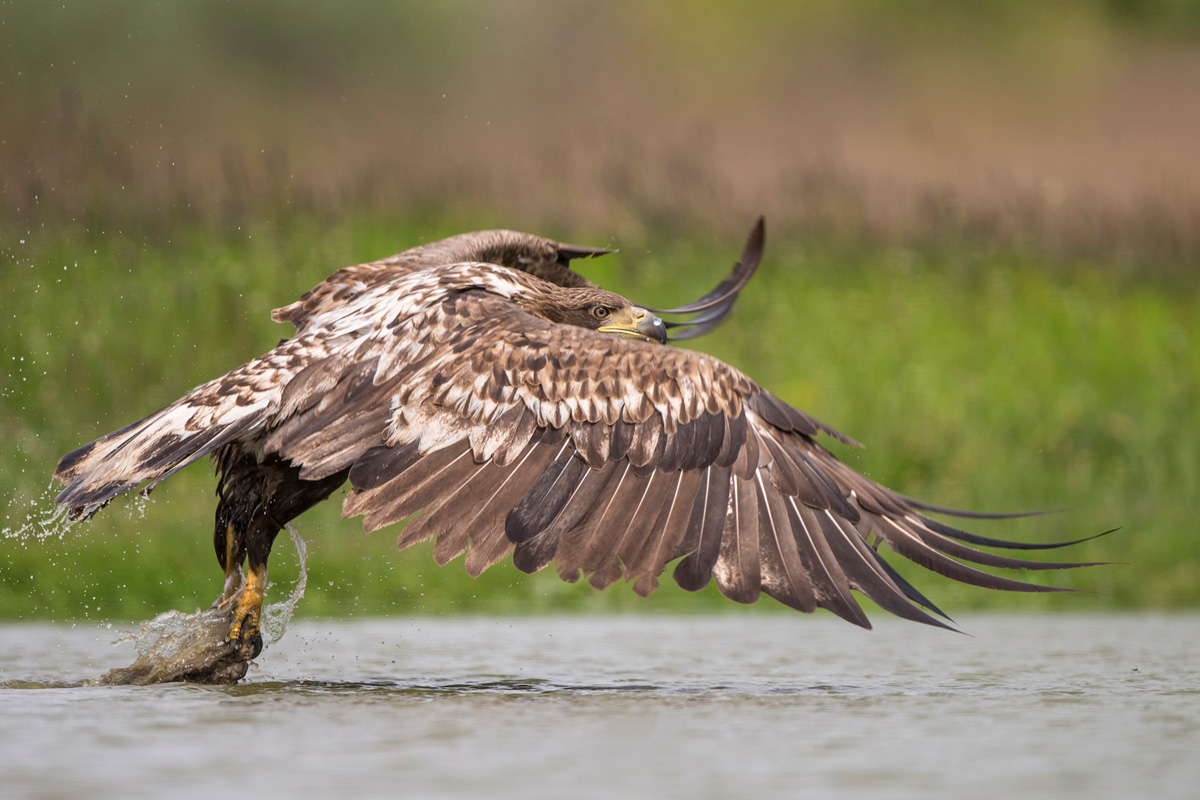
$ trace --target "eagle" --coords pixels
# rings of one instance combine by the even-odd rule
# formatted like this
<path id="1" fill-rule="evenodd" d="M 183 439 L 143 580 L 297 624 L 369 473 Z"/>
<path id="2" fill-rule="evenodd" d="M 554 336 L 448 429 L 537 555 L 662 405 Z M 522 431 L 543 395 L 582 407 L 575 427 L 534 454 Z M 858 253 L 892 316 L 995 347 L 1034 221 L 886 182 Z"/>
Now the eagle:
<path id="1" fill-rule="evenodd" d="M 1065 590 L 995 575 L 979 567 L 1031 570 L 1069 568 L 1088 564 L 1040 561 L 978 549 L 1038 550 L 1075 543 L 1028 544 L 977 536 L 929 516 L 1001 517 L 932 506 L 885 488 L 847 466 L 819 441 L 824 436 L 852 445 L 854 441 L 773 395 L 735 368 L 709 355 L 667 344 L 706 332 L 725 319 L 762 258 L 765 223 L 758 219 L 730 276 L 697 302 L 666 310 L 642 307 L 594 285 L 572 269 L 571 261 L 610 253 L 507 230 L 467 233 L 335 272 L 292 304 L 272 311 L 272 320 L 293 324 L 296 334 L 262 355 L 196 388 L 164 409 L 63 456 L 54 476 L 66 486 L 56 498 L 73 519 L 88 518 L 118 495 L 140 487 L 143 492 L 188 464 L 209 455 L 218 475 L 213 547 L 225 579 L 213 607 L 230 611 L 227 636 L 238 660 L 249 662 L 263 650 L 260 625 L 271 545 L 287 523 L 348 483 L 342 516 L 361 517 L 367 532 L 400 522 L 400 549 L 434 537 L 433 557 L 441 566 L 463 554 L 471 577 L 509 556 L 517 569 L 531 573 L 553 564 L 561 578 L 603 588 L 623 579 L 640 595 L 650 595 L 670 562 L 679 586 L 696 592 L 714 580 L 725 598 L 748 605 L 767 595 L 803 613 L 822 608 L 865 628 L 871 627 L 854 591 L 901 618 L 946 627 L 949 618 L 881 556 L 882 546 L 950 579 L 992 589 L 1045 592 Z"/>

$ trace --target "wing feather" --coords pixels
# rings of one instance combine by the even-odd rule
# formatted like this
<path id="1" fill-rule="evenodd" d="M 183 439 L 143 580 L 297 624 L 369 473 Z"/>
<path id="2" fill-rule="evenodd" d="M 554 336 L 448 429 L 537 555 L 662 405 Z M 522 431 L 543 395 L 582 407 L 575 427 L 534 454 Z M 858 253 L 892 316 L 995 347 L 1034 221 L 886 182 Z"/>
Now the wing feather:
<path id="1" fill-rule="evenodd" d="M 708 585 L 715 564 L 720 556 L 723 530 L 728 513 L 732 481 L 730 469 L 715 464 L 705 469 L 703 481 L 694 501 L 689 521 L 683 537 L 676 551 L 675 557 L 684 556 L 674 570 L 674 580 L 687 591 L 699 591 Z"/>
<path id="2" fill-rule="evenodd" d="M 495 539 L 493 515 L 519 493 L 527 490 L 524 470 L 534 468 L 546 456 L 545 449 L 551 446 L 543 439 L 541 445 L 533 444 L 511 462 L 502 466 L 495 461 L 481 466 L 477 472 L 478 478 L 466 483 L 459 496 L 448 497 L 439 508 L 433 510 L 426 521 L 418 518 L 417 522 L 439 532 L 433 554 L 436 562 L 443 565 L 464 552 L 472 542 Z M 482 570 L 480 563 L 487 563 L 488 559 L 477 555 L 468 568 Z"/>
<path id="3" fill-rule="evenodd" d="M 504 230 L 491 230 L 466 233 L 410 249 L 377 261 L 346 267 L 334 273 L 290 305 L 274 310 L 271 316 L 274 321 L 292 323 L 300 332 L 322 316 L 350 303 L 373 287 L 390 283 L 416 272 L 450 264 L 473 262 L 491 263 L 522 271 L 560 286 L 580 287 L 594 285 L 568 267 L 572 259 L 596 257 L 613 251 L 565 244 L 534 235 Z"/>
<path id="4" fill-rule="evenodd" d="M 611 463 L 603 470 L 587 470 L 570 490 L 570 495 L 557 515 L 547 526 L 523 541 L 517 543 L 514 554 L 514 566 L 529 574 L 545 567 L 553 560 L 562 536 L 582 523 L 585 517 L 590 513 L 600 494 L 605 488 L 617 465 Z"/>
<path id="5" fill-rule="evenodd" d="M 60 461 L 54 476 L 66 485 L 54 501 L 69 508 L 72 518 L 88 517 L 118 495 L 141 485 L 147 493 L 155 484 L 192 462 L 218 451 L 224 445 L 262 430 L 278 407 L 282 386 L 301 369 L 298 359 L 308 353 L 322 358 L 325 348 L 321 342 L 297 339 L 282 343 L 279 347 L 196 389 L 160 411 L 67 454 Z"/>
<path id="6" fill-rule="evenodd" d="M 646 539 L 640 552 L 630 560 L 629 572 L 636 580 L 633 590 L 643 597 L 649 596 L 657 587 L 659 577 L 679 547 L 688 527 L 696 497 L 707 471 L 676 472 L 674 489 L 665 503 L 651 533 Z"/>
<path id="7" fill-rule="evenodd" d="M 661 502 L 672 488 L 672 482 L 668 473 L 654 472 L 644 476 L 633 474 L 635 485 L 629 492 L 628 512 L 612 520 L 615 529 L 594 540 L 584 569 L 590 572 L 589 583 L 597 589 L 604 589 L 623 576 L 628 580 L 631 576 L 627 569 L 630 562 L 641 549 L 647 536 L 652 534 L 654 524 L 661 510 Z"/>
<path id="8" fill-rule="evenodd" d="M 590 510 L 575 527 L 565 533 L 560 537 L 555 557 L 560 577 L 569 582 L 576 582 L 582 574 L 587 574 L 593 548 L 599 546 L 595 540 L 619 533 L 616 520 L 628 511 L 627 505 L 633 494 L 642 490 L 642 482 L 633 472 L 630 464 L 626 461 L 614 466 Z"/>
<path id="9" fill-rule="evenodd" d="M 845 571 L 853 588 L 862 593 L 886 611 L 906 619 L 945 628 L 950 627 L 921 610 L 917 603 L 939 614 L 935 606 L 901 580 L 898 576 L 866 541 L 856 528 L 846 521 L 827 511 L 818 514 L 802 506 L 798 508 L 800 514 L 812 518 L 812 524 L 822 531 L 838 562 Z"/>
<path id="10" fill-rule="evenodd" d="M 722 532 L 719 557 L 712 570 L 719 589 L 724 596 L 738 603 L 748 604 L 756 602 L 761 591 L 762 567 L 759 546 L 760 538 L 757 491 L 755 481 L 735 476 L 730 488 L 729 509 Z"/>
<path id="11" fill-rule="evenodd" d="M 865 614 L 851 594 L 851 583 L 811 509 L 797 502 L 796 498 L 788 498 L 786 502 L 787 512 L 800 557 L 812 579 L 817 604 L 845 619 L 863 627 L 870 627 Z"/>
<path id="12" fill-rule="evenodd" d="M 514 545 L 504 534 L 504 520 L 508 512 L 529 490 L 546 463 L 562 455 L 568 446 L 566 442 L 556 444 L 551 443 L 529 448 L 526 455 L 518 460 L 515 466 L 484 504 L 477 515 L 463 524 L 468 533 L 470 545 L 465 564 L 468 574 L 474 578 L 506 556 Z"/>
<path id="13" fill-rule="evenodd" d="M 756 487 L 759 504 L 760 534 L 760 552 L 762 560 L 762 591 L 794 609 L 810 613 L 816 609 L 817 602 L 813 585 L 808 572 L 804 567 L 783 497 L 772 485 L 764 485 L 761 472 L 756 479 Z"/>

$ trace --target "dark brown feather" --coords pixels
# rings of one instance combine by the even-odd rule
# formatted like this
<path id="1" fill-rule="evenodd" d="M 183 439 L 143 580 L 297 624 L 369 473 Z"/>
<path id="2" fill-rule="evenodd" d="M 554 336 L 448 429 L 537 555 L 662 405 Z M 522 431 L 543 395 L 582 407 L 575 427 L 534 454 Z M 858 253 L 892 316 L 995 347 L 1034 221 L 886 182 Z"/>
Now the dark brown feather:
<path id="1" fill-rule="evenodd" d="M 786 501 L 788 515 L 800 558 L 811 578 L 818 605 L 857 625 L 870 628 L 867 617 L 851 594 L 851 584 L 841 563 L 835 555 L 826 535 L 812 510 L 792 497 Z"/>
<path id="2" fill-rule="evenodd" d="M 434 560 L 440 565 L 444 565 L 467 550 L 469 541 L 465 527 L 461 524 L 462 518 L 477 511 L 473 502 L 464 502 L 464 498 L 489 497 L 510 474 L 511 468 L 492 461 L 478 466 L 466 478 L 458 489 L 446 495 L 435 504 L 427 505 L 422 513 L 409 521 L 401 535 L 401 539 L 419 541 L 434 535 L 438 536 L 433 553 Z"/>
<path id="3" fill-rule="evenodd" d="M 726 518 L 721 540 L 720 555 L 712 570 L 721 594 L 734 601 L 745 604 L 756 602 L 761 590 L 761 562 L 759 548 L 760 535 L 759 528 L 758 501 L 754 481 L 736 477 L 732 483 L 729 506 L 730 512 Z"/>
<path id="4" fill-rule="evenodd" d="M 658 579 L 682 541 L 690 521 L 695 500 L 706 471 L 676 473 L 675 489 L 663 506 L 650 534 L 646 539 L 640 552 L 630 560 L 629 574 L 637 580 L 633 590 L 645 598 L 657 588 Z"/>
<path id="5" fill-rule="evenodd" d="M 762 588 L 763 592 L 791 607 L 807 613 L 814 611 L 817 606 L 813 585 L 802 561 L 784 500 L 774 487 L 764 483 L 760 472 L 756 487 L 759 504 L 760 536 L 760 553 L 762 564 Z"/>
<path id="6" fill-rule="evenodd" d="M 658 464 L 659 469 L 670 472 L 681 468 L 684 461 L 688 459 L 693 447 L 694 439 L 697 427 L 697 422 L 693 421 L 676 425 L 674 434 L 667 435 L 665 446 Z"/>
<path id="7" fill-rule="evenodd" d="M 816 491 L 820 498 L 817 503 L 809 503 L 812 507 L 820 509 L 831 509 L 840 516 L 852 522 L 857 522 L 860 517 L 860 511 L 846 499 L 843 491 L 820 465 L 804 451 L 796 450 L 796 464 L 812 488 Z"/>
<path id="8" fill-rule="evenodd" d="M 560 537 L 555 559 L 560 577 L 569 582 L 575 582 L 585 570 L 595 537 L 620 533 L 612 521 L 623 513 L 622 500 L 627 501 L 631 486 L 641 489 L 641 480 L 634 475 L 628 461 L 618 462 L 611 472 L 587 515 L 573 528 Z"/>
<path id="9" fill-rule="evenodd" d="M 448 486 L 456 488 L 461 484 L 461 476 L 473 462 L 468 442 L 464 440 L 414 460 L 402 471 L 386 482 L 371 490 L 352 492 L 344 503 L 344 515 L 364 514 L 363 527 L 368 532 L 404 519 L 421 510 Z"/>
<path id="10" fill-rule="evenodd" d="M 507 537 L 514 543 L 522 543 L 542 532 L 560 513 L 573 496 L 589 467 L 575 452 L 569 452 L 547 465 L 528 493 L 507 515 L 505 529 Z"/>
<path id="11" fill-rule="evenodd" d="M 625 574 L 624 568 L 642 547 L 661 508 L 661 502 L 672 486 L 669 476 L 661 472 L 656 472 L 644 477 L 634 474 L 631 484 L 624 494 L 622 513 L 611 520 L 612 530 L 593 538 L 584 570 L 590 573 L 589 582 L 594 588 L 603 589 L 610 585 Z"/>
<path id="12" fill-rule="evenodd" d="M 676 551 L 675 557 L 684 556 L 674 569 L 674 578 L 679 586 L 689 591 L 699 591 L 707 586 L 721 551 L 722 532 L 728 511 L 731 476 L 730 469 L 714 465 L 705 470 L 704 476 L 694 502 L 686 531 Z"/>
<path id="13" fill-rule="evenodd" d="M 484 503 L 475 517 L 464 524 L 469 532 L 470 545 L 465 564 L 468 574 L 475 577 L 504 557 L 513 546 L 504 534 L 504 520 L 507 514 L 530 489 L 547 463 L 561 456 L 566 452 L 567 444 L 547 445 L 544 440 L 541 445 L 530 448 L 528 455 L 516 468 L 512 469 L 505 480 Z"/>
<path id="14" fill-rule="evenodd" d="M 923 567 L 960 582 L 992 589 L 1026 592 L 1053 592 L 1072 591 L 1064 588 L 1036 584 L 1000 577 L 963 564 L 950 558 L 927 544 L 897 521 L 886 517 L 877 517 L 871 520 L 871 528 L 878 535 L 896 552 Z"/>
<path id="15" fill-rule="evenodd" d="M 660 464 L 666 444 L 666 436 L 663 428 L 661 415 L 656 414 L 651 416 L 644 422 L 632 427 L 628 455 L 630 462 L 636 467 Z"/>
<path id="16" fill-rule="evenodd" d="M 851 524 L 826 511 L 815 513 L 801 505 L 799 514 L 811 517 L 823 534 L 838 563 L 843 569 L 852 586 L 885 610 L 906 619 L 945 628 L 949 626 L 918 608 L 914 600 L 931 609 L 937 609 L 919 596 L 913 597 L 897 581 L 894 571 L 888 569 L 886 563 L 867 543 L 860 533 Z M 861 624 L 867 628 L 871 627 L 864 614 Z"/>
<path id="17" fill-rule="evenodd" d="M 518 544 L 514 551 L 514 565 L 525 572 L 532 573 L 544 568 L 553 559 L 562 536 L 579 525 L 591 511 L 598 497 L 617 468 L 618 464 L 611 462 L 602 470 L 587 470 L 572 489 L 571 494 L 557 516 L 542 530 L 532 537 Z"/>

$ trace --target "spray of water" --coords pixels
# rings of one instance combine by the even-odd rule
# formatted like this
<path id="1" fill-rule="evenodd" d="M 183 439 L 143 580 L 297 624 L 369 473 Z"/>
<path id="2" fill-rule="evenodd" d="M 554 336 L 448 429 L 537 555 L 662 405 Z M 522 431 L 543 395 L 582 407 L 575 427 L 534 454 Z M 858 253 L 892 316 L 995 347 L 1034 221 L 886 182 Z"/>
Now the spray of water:
<path id="1" fill-rule="evenodd" d="M 287 527 L 292 542 L 295 547 L 298 567 L 298 575 L 296 583 L 287 599 L 267 606 L 263 612 L 262 630 L 267 644 L 272 644 L 280 640 L 286 632 L 288 624 L 294 614 L 297 605 L 304 595 L 307 582 L 307 544 L 293 523 L 289 523 Z"/>
<path id="2" fill-rule="evenodd" d="M 172 610 L 140 623 L 138 631 L 123 631 L 114 645 L 132 643 L 136 651 L 134 663 L 128 668 L 116 669 L 90 683 L 97 684 L 146 684 L 177 681 L 212 683 L 235 683 L 245 675 L 249 666 L 226 638 L 233 619 L 233 608 L 229 606 L 188 613 Z M 15 497 L 9 501 L 0 535 L 7 539 L 40 541 L 55 536 L 62 537 L 76 522 L 67 518 L 67 509 L 52 502 L 58 488 L 52 483 L 35 498 Z M 288 524 L 288 531 L 296 552 L 299 577 L 285 600 L 264 607 L 261 628 L 265 645 L 277 642 L 283 637 L 307 586 L 307 544 L 294 525 Z M 139 495 L 131 510 L 138 517 L 144 516 L 148 498 Z"/>
<path id="3" fill-rule="evenodd" d="M 138 655 L 131 667 L 112 670 L 91 683 L 102 685 L 147 684 L 184 681 L 217 684 L 232 684 L 244 677 L 250 662 L 241 659 L 233 643 L 226 638 L 233 619 L 231 607 L 215 608 L 190 614 L 172 610 L 141 623 L 139 632 L 123 632 L 116 645 L 132 641 Z M 297 582 L 286 600 L 264 607 L 262 629 L 266 641 L 273 644 L 282 638 L 298 603 L 303 596 L 307 581 L 307 545 L 294 525 L 289 525 L 288 529 L 296 551 L 299 569 Z"/>
<path id="4" fill-rule="evenodd" d="M 25 540 L 32 539 L 42 540 L 54 536 L 62 536 L 73 523 L 67 519 L 68 508 L 52 503 L 59 488 L 51 482 L 40 495 L 32 498 L 16 497 L 10 500 L 4 520 L 7 524 L 0 529 L 0 533 L 4 538 Z"/>

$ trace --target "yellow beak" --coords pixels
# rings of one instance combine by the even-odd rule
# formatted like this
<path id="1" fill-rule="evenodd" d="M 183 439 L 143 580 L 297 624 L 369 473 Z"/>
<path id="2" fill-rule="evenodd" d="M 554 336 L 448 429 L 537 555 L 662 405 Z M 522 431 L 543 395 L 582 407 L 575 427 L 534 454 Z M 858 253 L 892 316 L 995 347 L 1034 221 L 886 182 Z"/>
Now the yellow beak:
<path id="1" fill-rule="evenodd" d="M 656 342 L 663 344 L 667 342 L 666 329 L 661 319 L 655 315 L 641 308 L 633 307 L 615 311 L 607 323 L 596 330 L 641 340 Z"/>

